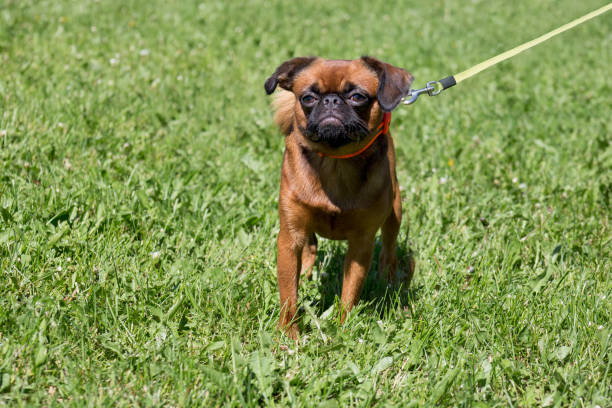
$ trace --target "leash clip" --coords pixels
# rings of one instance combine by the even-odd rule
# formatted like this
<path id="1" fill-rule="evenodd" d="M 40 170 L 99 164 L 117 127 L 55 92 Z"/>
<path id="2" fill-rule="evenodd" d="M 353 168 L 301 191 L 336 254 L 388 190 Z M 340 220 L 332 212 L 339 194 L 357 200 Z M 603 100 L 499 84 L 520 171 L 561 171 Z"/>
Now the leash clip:
<path id="1" fill-rule="evenodd" d="M 403 104 L 408 105 L 413 104 L 418 98 L 422 94 L 426 93 L 430 96 L 435 96 L 439 94 L 444 88 L 440 81 L 428 81 L 425 88 L 417 89 L 411 89 L 408 93 L 404 99 Z"/>

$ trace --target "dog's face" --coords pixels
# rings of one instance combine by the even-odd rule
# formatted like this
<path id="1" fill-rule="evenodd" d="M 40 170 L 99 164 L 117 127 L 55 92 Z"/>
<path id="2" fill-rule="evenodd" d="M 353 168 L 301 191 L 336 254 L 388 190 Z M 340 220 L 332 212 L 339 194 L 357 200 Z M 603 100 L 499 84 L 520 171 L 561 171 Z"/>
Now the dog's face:
<path id="1" fill-rule="evenodd" d="M 293 107 L 293 119 L 300 132 L 312 143 L 324 145 L 326 149 L 336 149 L 353 142 L 358 142 L 366 138 L 380 121 L 382 111 L 392 111 L 408 92 L 413 78 L 408 72 L 370 57 L 365 57 L 355 60 L 325 60 L 313 57 L 292 59 L 281 64 L 265 84 L 266 93 L 271 94 L 277 85 L 294 93 L 296 102 Z"/>

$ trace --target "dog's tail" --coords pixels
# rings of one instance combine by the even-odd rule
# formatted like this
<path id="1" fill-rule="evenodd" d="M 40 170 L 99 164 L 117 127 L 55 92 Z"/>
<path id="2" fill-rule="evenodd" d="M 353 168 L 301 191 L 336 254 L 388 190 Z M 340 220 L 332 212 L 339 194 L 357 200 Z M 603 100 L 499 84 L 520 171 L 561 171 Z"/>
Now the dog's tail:
<path id="1" fill-rule="evenodd" d="M 291 133 L 293 129 L 294 117 L 294 112 L 296 100 L 295 96 L 291 91 L 281 90 L 274 95 L 273 104 L 275 111 L 274 120 L 283 134 L 287 135 Z"/>

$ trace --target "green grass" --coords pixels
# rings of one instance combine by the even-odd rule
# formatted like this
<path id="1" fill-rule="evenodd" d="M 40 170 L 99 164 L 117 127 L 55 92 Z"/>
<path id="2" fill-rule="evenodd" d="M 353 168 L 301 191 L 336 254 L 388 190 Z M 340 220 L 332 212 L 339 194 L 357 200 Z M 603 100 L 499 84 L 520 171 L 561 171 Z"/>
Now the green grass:
<path id="1" fill-rule="evenodd" d="M 371 271 L 361 302 L 342 327 L 329 316 L 340 288 L 344 243 L 321 240 L 314 280 L 300 284 L 302 334 L 298 347 L 275 330 L 279 312 L 275 266 L 278 190 L 283 141 L 273 124 L 263 82 L 284 59 L 301 54 L 350 59 L 367 53 L 412 71 L 417 85 L 452 74 L 604 5 L 602 0 L 426 2 L 366 1 L 356 4 L 334 0 L 305 2 L 222 2 L 106 0 L 94 1 L 0 0 L 0 405 L 183 406 L 544 406 L 603 407 L 612 405 L 612 234 L 611 230 L 612 196 L 612 14 L 604 15 L 443 93 L 395 111 L 391 128 L 396 141 L 405 219 L 411 220 L 409 237 L 404 224 L 400 237 L 400 263 L 414 250 L 418 268 L 410 291 L 386 290 Z"/>

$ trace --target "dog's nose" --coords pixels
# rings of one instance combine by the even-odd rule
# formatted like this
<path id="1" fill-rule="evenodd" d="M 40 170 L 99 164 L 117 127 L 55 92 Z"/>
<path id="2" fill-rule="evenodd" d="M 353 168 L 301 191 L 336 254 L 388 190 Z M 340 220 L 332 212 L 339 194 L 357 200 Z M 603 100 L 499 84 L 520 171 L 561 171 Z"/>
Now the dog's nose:
<path id="1" fill-rule="evenodd" d="M 328 94 L 323 97 L 322 101 L 324 106 L 330 106 L 328 105 L 335 106 L 340 105 L 342 101 L 338 94 Z"/>

